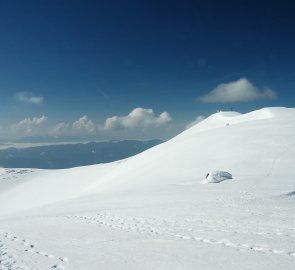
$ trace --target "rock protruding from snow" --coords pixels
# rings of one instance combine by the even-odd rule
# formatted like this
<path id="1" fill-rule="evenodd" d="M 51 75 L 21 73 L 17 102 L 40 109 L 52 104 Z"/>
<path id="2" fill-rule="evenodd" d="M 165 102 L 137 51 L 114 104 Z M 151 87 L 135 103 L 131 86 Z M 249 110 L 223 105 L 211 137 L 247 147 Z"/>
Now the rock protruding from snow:
<path id="1" fill-rule="evenodd" d="M 288 193 L 285 195 L 289 197 L 290 196 L 294 196 L 295 198 L 295 191 L 293 191 Z"/>
<path id="2" fill-rule="evenodd" d="M 206 177 L 203 182 L 204 183 L 218 183 L 227 180 L 232 179 L 232 175 L 230 173 L 223 171 L 212 171 L 214 172 L 209 172 L 206 176 Z"/>

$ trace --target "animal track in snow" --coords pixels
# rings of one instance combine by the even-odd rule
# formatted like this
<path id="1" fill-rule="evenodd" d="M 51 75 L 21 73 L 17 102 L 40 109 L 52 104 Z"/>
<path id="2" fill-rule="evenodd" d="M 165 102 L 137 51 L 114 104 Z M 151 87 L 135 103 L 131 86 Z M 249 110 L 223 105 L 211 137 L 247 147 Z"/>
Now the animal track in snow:
<path id="1" fill-rule="evenodd" d="M 186 241 L 196 241 L 205 244 L 219 245 L 230 248 L 234 248 L 240 251 L 250 251 L 268 254 L 274 254 L 295 257 L 295 251 L 288 251 L 271 247 L 267 245 L 257 244 L 240 243 L 236 241 L 231 241 L 227 239 L 223 240 L 223 239 L 208 238 L 200 236 L 200 232 L 204 232 L 208 233 L 213 232 L 222 232 L 240 234 L 249 234 L 263 236 L 263 237 L 276 235 L 279 236 L 294 237 L 293 235 L 285 234 L 279 231 L 274 233 L 272 233 L 261 231 L 254 232 L 249 229 L 239 230 L 233 230 L 233 226 L 226 229 L 222 229 L 215 224 L 208 225 L 210 222 L 203 221 L 198 223 L 194 220 L 186 220 L 185 223 L 163 219 L 162 220 L 139 218 L 140 217 L 130 218 L 115 217 L 109 214 L 99 213 L 95 216 L 88 216 L 82 215 L 66 216 L 70 219 L 78 219 L 87 223 L 88 224 L 94 224 L 107 227 L 114 230 L 124 230 L 122 231 L 150 234 L 169 238 L 173 238 Z"/>
<path id="2" fill-rule="evenodd" d="M 3 270 L 30 270 L 24 265 L 19 264 L 12 254 L 10 252 L 1 239 L 0 241 L 0 269 Z"/>
<path id="3" fill-rule="evenodd" d="M 7 233 L 3 233 L 4 237 L 8 243 L 14 244 L 15 249 L 29 254 L 40 256 L 44 257 L 42 258 L 54 259 L 55 263 L 55 265 L 53 261 L 51 268 L 56 269 L 66 269 L 64 265 L 66 263 L 69 261 L 68 258 L 64 257 L 60 257 L 58 258 L 52 254 L 49 253 L 44 251 L 38 250 L 36 249 L 36 245 L 32 243 L 25 239 L 20 238 L 16 236 L 13 234 L 6 232 Z M 18 270 L 25 269 L 30 269 L 28 268 L 13 268 L 9 267 L 11 268 L 3 268 L 3 270 L 5 269 L 9 270 L 20 269 Z M 5 247 L 4 243 L 3 245 L 2 243 L 3 247 Z M 0 264 L 1 268 L 3 264 Z"/>

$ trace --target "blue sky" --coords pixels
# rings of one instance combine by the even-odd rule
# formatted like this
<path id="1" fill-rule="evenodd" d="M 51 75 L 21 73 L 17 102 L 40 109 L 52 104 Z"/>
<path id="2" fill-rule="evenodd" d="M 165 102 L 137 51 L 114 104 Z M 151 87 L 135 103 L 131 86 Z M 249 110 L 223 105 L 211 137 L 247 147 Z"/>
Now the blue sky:
<path id="1" fill-rule="evenodd" d="M 30 136 L 78 136 L 104 138 L 149 138 L 156 137 L 169 138 L 184 129 L 188 124 L 199 116 L 207 116 L 219 109 L 246 112 L 268 106 L 281 106 L 294 107 L 295 61 L 294 13 L 295 5 L 292 1 L 221 1 L 188 1 L 132 1 L 18 0 L 0 0 L 0 138 L 16 138 Z"/>

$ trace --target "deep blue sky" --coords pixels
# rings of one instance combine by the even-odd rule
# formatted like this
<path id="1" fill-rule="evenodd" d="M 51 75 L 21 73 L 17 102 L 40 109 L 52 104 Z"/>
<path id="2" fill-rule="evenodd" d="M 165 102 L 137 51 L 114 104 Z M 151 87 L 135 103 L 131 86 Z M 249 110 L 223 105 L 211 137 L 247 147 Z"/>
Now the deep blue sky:
<path id="1" fill-rule="evenodd" d="M 139 107 L 153 109 L 157 116 L 165 111 L 171 114 L 173 127 L 163 133 L 172 135 L 199 115 L 208 115 L 219 109 L 233 109 L 244 112 L 267 106 L 283 106 L 294 107 L 295 63 L 295 3 L 291 1 L 133 1 L 18 0 L 0 0 L 0 125 L 3 129 L 25 118 L 46 116 L 52 125 L 62 121 L 70 123 L 85 115 L 97 123 L 103 123 L 107 117 L 127 115 L 133 109 Z M 260 92 L 266 85 L 277 93 L 277 99 L 261 99 L 245 102 L 223 103 L 199 103 L 195 99 L 209 92 L 220 84 L 236 81 L 241 78 L 247 78 Z M 19 92 L 28 92 L 30 96 L 43 97 L 43 104 L 35 104 L 18 101 L 14 96 Z"/>

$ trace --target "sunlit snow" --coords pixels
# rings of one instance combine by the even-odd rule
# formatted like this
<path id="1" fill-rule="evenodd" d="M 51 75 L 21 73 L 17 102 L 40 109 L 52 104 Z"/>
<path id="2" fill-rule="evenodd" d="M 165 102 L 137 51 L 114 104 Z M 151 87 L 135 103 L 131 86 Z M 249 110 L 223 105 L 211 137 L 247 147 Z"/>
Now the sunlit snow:
<path id="1" fill-rule="evenodd" d="M 81 270 L 112 269 L 196 269 L 289 270 L 294 269 L 295 259 L 295 202 L 294 198 L 295 182 L 294 160 L 295 156 L 295 109 L 279 108 L 267 108 L 246 114 L 231 112 L 218 112 L 175 137 L 171 140 L 130 158 L 118 162 L 60 170 L 0 169 L 0 269 L 77 269 Z M 233 178 L 216 184 L 202 184 L 208 173 L 207 179 Z"/>

